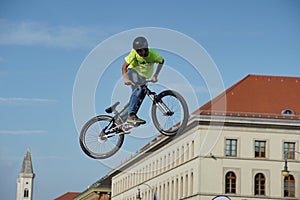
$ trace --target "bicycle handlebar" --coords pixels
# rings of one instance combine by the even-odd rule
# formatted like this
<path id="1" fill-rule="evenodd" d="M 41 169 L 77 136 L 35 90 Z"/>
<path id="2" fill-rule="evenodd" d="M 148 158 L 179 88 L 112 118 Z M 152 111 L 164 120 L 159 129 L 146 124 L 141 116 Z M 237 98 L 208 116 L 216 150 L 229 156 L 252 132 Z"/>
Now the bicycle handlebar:
<path id="1" fill-rule="evenodd" d="M 150 79 L 148 80 L 146 80 L 145 83 L 152 83 L 154 82 Z"/>
<path id="2" fill-rule="evenodd" d="M 144 81 L 146 82 L 140 83 L 134 83 L 134 85 L 146 85 L 148 83 L 155 83 L 150 79 L 148 80 Z M 131 84 L 126 84 L 125 82 L 125 85 L 133 85 Z"/>

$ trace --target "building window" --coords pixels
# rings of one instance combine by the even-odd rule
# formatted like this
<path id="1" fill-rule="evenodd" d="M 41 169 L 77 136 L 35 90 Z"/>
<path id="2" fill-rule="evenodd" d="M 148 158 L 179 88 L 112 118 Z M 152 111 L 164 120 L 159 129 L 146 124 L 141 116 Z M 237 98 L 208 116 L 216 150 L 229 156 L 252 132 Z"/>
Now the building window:
<path id="1" fill-rule="evenodd" d="M 174 180 L 172 180 L 171 185 L 171 199 L 174 199 Z"/>
<path id="2" fill-rule="evenodd" d="M 266 141 L 260 141 L 256 140 L 255 143 L 255 157 L 258 158 L 265 158 L 266 156 Z"/>
<path id="3" fill-rule="evenodd" d="M 180 184 L 180 197 L 183 197 L 183 178 L 181 175 Z"/>
<path id="4" fill-rule="evenodd" d="M 194 181 L 193 172 L 191 173 L 190 184 L 190 194 L 193 194 Z"/>
<path id="5" fill-rule="evenodd" d="M 179 198 L 178 192 L 179 190 L 179 181 L 177 177 L 176 179 L 175 192 L 175 199 Z"/>
<path id="6" fill-rule="evenodd" d="M 186 174 L 185 181 L 185 196 L 188 196 L 188 190 L 189 184 L 188 186 L 189 180 L 188 174 Z"/>
<path id="7" fill-rule="evenodd" d="M 295 180 L 293 176 L 292 175 L 288 175 L 290 176 L 284 178 L 284 197 L 295 197 Z"/>
<path id="8" fill-rule="evenodd" d="M 255 192 L 254 190 L 255 195 L 265 195 L 265 181 L 266 183 L 265 176 L 261 173 L 259 173 L 255 175 Z"/>
<path id="9" fill-rule="evenodd" d="M 177 154 L 176 161 L 176 165 L 179 165 L 179 161 L 180 155 L 179 148 L 177 148 Z"/>
<path id="10" fill-rule="evenodd" d="M 225 193 L 230 193 L 235 194 L 236 192 L 236 177 L 235 173 L 230 171 L 231 172 L 226 173 L 225 180 Z"/>
<path id="11" fill-rule="evenodd" d="M 295 143 L 293 142 L 284 142 L 284 155 L 285 155 L 287 159 L 290 159 L 294 160 L 295 158 Z"/>
<path id="12" fill-rule="evenodd" d="M 281 114 L 286 115 L 294 115 L 295 114 L 293 110 L 289 109 L 284 109 L 286 110 L 282 110 Z"/>
<path id="13" fill-rule="evenodd" d="M 194 146 L 194 141 L 192 141 L 191 148 L 191 158 L 195 157 L 194 156 L 194 148 L 195 144 Z"/>
<path id="14" fill-rule="evenodd" d="M 176 157 L 175 155 L 175 151 L 173 151 L 172 154 L 172 166 L 174 169 Z"/>
<path id="15" fill-rule="evenodd" d="M 28 198 L 29 196 L 29 190 L 26 188 L 24 191 L 24 198 Z"/>
<path id="16" fill-rule="evenodd" d="M 235 139 L 226 139 L 226 156 L 230 156 L 235 157 L 237 156 L 237 140 Z"/>
<path id="17" fill-rule="evenodd" d="M 188 143 L 186 146 L 185 156 L 186 154 L 186 159 L 188 162 L 189 158 L 189 154 L 190 148 Z"/>

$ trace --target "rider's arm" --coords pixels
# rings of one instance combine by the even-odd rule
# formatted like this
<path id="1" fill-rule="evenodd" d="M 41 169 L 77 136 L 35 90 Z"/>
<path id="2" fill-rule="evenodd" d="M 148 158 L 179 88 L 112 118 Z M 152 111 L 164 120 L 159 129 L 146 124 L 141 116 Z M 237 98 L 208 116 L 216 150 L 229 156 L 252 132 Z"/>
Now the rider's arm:
<path id="1" fill-rule="evenodd" d="M 153 83 L 154 82 L 157 82 L 157 79 L 158 75 L 160 72 L 164 63 L 164 60 L 161 61 L 163 62 L 160 62 L 157 66 L 156 72 L 154 74 L 152 78 Z"/>
<path id="2" fill-rule="evenodd" d="M 134 85 L 134 84 L 128 77 L 127 73 L 127 69 L 129 65 L 127 62 L 124 62 L 124 63 L 122 67 L 122 72 L 124 80 L 125 85 Z"/>

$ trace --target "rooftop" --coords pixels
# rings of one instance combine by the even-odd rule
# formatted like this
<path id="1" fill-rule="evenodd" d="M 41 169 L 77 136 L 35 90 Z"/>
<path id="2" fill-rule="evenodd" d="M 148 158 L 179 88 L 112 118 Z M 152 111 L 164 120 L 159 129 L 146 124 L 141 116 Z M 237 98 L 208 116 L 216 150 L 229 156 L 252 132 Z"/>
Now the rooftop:
<path id="1" fill-rule="evenodd" d="M 56 200 L 73 200 L 75 196 L 76 196 L 81 193 L 77 192 L 68 192 L 63 195 L 55 199 Z"/>
<path id="2" fill-rule="evenodd" d="M 250 74 L 238 82 L 215 98 L 205 104 L 192 114 L 209 115 L 221 115 L 243 117 L 266 118 L 273 118 L 299 120 L 300 118 L 300 77 L 269 76 L 263 75 L 252 75 Z"/>

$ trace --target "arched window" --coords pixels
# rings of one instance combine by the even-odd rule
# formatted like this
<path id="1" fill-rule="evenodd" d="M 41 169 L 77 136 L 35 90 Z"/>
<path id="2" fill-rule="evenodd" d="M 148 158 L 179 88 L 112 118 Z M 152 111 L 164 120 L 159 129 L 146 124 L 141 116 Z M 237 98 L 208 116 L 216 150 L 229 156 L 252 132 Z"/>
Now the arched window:
<path id="1" fill-rule="evenodd" d="M 234 172 L 230 171 L 231 172 L 227 172 L 225 176 L 225 193 L 231 193 L 235 194 L 236 192 L 236 176 Z"/>
<path id="2" fill-rule="evenodd" d="M 295 180 L 293 176 L 294 175 L 289 175 L 289 176 L 284 178 L 284 197 L 295 197 Z"/>
<path id="3" fill-rule="evenodd" d="M 24 198 L 28 198 L 29 196 L 29 190 L 26 188 L 25 187 L 24 194 Z"/>
<path id="4" fill-rule="evenodd" d="M 256 173 L 254 180 L 255 178 L 254 182 L 255 180 L 255 189 L 254 194 L 257 195 L 265 195 L 265 182 L 266 182 L 264 174 L 260 173 L 258 173 L 257 175 Z"/>
<path id="5" fill-rule="evenodd" d="M 282 110 L 281 114 L 286 115 L 294 115 L 295 114 L 293 110 L 291 109 L 286 109 Z"/>

